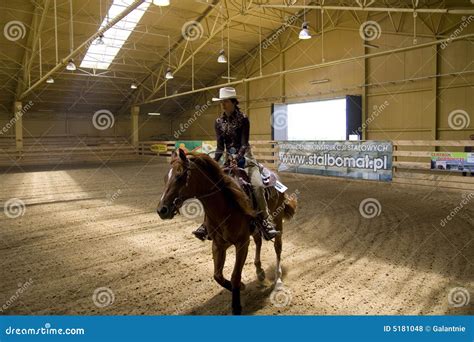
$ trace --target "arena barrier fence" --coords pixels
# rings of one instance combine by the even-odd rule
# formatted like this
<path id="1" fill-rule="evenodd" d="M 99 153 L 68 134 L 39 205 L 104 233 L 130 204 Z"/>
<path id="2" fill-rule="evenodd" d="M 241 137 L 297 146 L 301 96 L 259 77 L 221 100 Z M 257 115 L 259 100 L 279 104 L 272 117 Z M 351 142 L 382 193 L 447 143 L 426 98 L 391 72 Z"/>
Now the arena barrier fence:
<path id="1" fill-rule="evenodd" d="M 431 170 L 431 153 L 436 151 L 443 152 L 463 152 L 465 147 L 472 147 L 474 150 L 474 141 L 468 140 L 394 140 L 393 145 L 393 182 L 400 184 L 447 188 L 463 190 L 474 190 L 474 177 L 468 174 L 464 175 L 460 172 L 445 170 Z M 264 141 L 251 141 L 252 149 L 254 156 L 265 165 L 274 170 L 278 168 L 279 159 L 278 156 L 278 146 L 277 142 L 272 140 Z M 138 147 L 138 154 L 145 156 L 154 156 L 158 155 L 170 158 L 172 152 L 175 148 L 175 141 L 141 141 Z M 151 146 L 159 144 L 166 145 L 166 151 L 158 153 L 151 150 Z"/>

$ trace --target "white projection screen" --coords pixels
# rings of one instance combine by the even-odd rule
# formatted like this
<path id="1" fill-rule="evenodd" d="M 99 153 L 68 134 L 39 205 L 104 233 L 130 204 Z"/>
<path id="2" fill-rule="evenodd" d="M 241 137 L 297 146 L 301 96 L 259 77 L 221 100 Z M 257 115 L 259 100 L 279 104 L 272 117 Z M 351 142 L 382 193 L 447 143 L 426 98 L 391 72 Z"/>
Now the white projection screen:
<path id="1" fill-rule="evenodd" d="M 347 132 L 347 117 L 346 98 L 335 99 L 292 104 L 275 104 L 273 114 L 274 140 L 295 140 L 299 141 L 306 140 L 346 140 Z"/>

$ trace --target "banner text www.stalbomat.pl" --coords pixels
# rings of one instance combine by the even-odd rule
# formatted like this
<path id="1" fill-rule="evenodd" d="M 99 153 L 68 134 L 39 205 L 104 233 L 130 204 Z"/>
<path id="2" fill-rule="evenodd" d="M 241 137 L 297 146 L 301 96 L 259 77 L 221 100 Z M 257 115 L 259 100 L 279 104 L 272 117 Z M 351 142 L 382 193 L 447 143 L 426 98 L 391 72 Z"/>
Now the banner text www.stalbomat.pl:
<path id="1" fill-rule="evenodd" d="M 314 154 L 312 155 L 284 154 L 282 154 L 281 161 L 286 164 L 313 166 L 336 167 L 364 169 L 373 169 L 373 171 L 383 170 L 387 170 L 388 168 L 389 161 L 387 156 L 379 157 L 372 157 L 366 154 L 364 157 L 352 157 L 334 156 L 328 153 L 321 155 Z"/>

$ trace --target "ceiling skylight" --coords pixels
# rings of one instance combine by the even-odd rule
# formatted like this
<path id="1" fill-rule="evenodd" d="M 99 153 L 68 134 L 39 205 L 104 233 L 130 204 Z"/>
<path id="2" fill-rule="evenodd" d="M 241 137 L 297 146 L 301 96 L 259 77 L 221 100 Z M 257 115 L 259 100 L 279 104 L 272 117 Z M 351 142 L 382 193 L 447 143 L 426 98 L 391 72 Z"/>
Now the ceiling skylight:
<path id="1" fill-rule="evenodd" d="M 150 4 L 147 0 L 111 28 L 104 33 L 103 44 L 97 40 L 92 43 L 82 61 L 79 67 L 105 70 L 109 68 L 110 65 L 140 20 Z M 103 28 L 111 20 L 123 11 L 127 7 L 135 1 L 133 0 L 114 0 L 110 8 L 106 17 L 99 28 Z"/>

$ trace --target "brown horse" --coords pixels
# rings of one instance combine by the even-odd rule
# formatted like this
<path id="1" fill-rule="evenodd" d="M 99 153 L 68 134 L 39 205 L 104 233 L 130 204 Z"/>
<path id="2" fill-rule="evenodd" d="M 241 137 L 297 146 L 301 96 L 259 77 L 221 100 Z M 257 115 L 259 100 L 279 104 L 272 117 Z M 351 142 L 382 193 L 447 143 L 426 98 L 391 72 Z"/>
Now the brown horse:
<path id="1" fill-rule="evenodd" d="M 222 286 L 232 292 L 232 313 L 237 315 L 241 314 L 240 290 L 244 287 L 241 281 L 242 270 L 247 257 L 250 238 L 252 234 L 256 245 L 255 263 L 257 276 L 260 281 L 265 280 L 265 274 L 260 262 L 260 255 L 262 239 L 258 231 L 252 232 L 251 225 L 255 217 L 255 213 L 247 196 L 234 179 L 224 173 L 218 163 L 205 154 L 187 154 L 179 148 L 178 153 L 173 154 L 170 170 L 165 178 L 165 188 L 158 207 L 157 212 L 162 219 L 172 219 L 185 200 L 193 198 L 200 200 L 204 208 L 208 232 L 212 240 L 212 249 L 214 264 L 214 279 Z M 282 226 L 283 218 L 290 218 L 294 215 L 296 208 L 296 198 L 292 196 L 286 196 L 272 188 L 267 188 L 267 198 L 269 210 L 280 233 L 275 239 L 275 249 L 277 257 L 275 286 L 282 286 L 281 276 Z M 232 245 L 236 248 L 236 259 L 230 282 L 224 277 L 223 272 L 226 256 L 226 250 Z"/>

